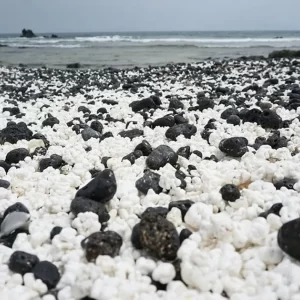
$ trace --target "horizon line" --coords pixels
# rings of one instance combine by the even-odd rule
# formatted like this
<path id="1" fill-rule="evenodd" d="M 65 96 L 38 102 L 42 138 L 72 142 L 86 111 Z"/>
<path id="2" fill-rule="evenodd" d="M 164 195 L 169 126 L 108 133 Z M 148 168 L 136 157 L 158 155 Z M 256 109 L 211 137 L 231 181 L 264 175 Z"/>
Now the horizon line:
<path id="1" fill-rule="evenodd" d="M 42 32 L 38 32 L 31 29 L 34 33 L 39 34 L 72 34 L 77 33 L 81 34 L 92 33 L 102 33 L 100 34 L 107 33 L 162 33 L 189 32 L 300 32 L 300 29 L 266 29 L 268 30 L 262 29 L 255 29 L 237 30 L 233 29 L 225 30 L 224 29 L 218 30 L 129 30 L 123 31 L 125 30 L 115 31 L 70 31 L 72 32 L 64 31 Z M 22 29 L 21 28 L 20 32 L 14 32 L 16 33 L 8 32 L 0 32 L 0 34 L 10 35 L 16 35 L 21 33 Z M 27 28 L 27 30 L 29 29 L 31 28 Z"/>

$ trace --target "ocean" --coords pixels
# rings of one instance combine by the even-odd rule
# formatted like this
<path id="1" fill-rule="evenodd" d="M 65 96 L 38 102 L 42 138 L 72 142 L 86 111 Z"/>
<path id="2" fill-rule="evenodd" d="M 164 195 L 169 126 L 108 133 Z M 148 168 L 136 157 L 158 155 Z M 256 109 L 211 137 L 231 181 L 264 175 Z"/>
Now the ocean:
<path id="1" fill-rule="evenodd" d="M 128 32 L 86 33 L 65 33 L 57 34 L 60 38 L 54 39 L 43 37 L 53 34 L 37 34 L 38 38 L 21 38 L 16 34 L 0 34 L 0 62 L 5 65 L 14 65 L 24 64 L 32 67 L 43 66 L 58 68 L 64 68 L 66 64 L 78 62 L 85 68 L 104 68 L 108 67 L 123 68 L 130 68 L 136 66 L 158 65 L 170 63 L 187 62 L 185 63 L 201 61 L 208 58 L 216 59 L 235 58 L 242 56 L 265 55 L 276 49 L 300 49 L 300 31 L 244 31 L 194 32 Z"/>

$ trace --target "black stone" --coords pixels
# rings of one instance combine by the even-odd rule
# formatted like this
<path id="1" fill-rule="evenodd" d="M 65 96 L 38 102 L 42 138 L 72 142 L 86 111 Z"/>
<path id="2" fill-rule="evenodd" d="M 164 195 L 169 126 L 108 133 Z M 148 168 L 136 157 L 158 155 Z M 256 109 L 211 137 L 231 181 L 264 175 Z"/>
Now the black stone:
<path id="1" fill-rule="evenodd" d="M 185 124 L 174 125 L 174 126 L 169 128 L 166 132 L 165 136 L 169 139 L 176 141 L 177 137 L 181 135 L 183 135 L 185 138 L 190 139 L 191 137 L 192 136 L 196 134 L 197 130 L 196 126 L 193 126 L 195 125 L 185 123 Z"/>
<path id="2" fill-rule="evenodd" d="M 50 233 L 50 240 L 52 240 L 56 235 L 60 234 L 63 228 L 59 226 L 54 226 L 56 227 L 53 227 Z"/>
<path id="3" fill-rule="evenodd" d="M 282 188 L 283 187 L 287 188 L 288 189 L 294 189 L 294 184 L 298 182 L 298 180 L 291 178 L 286 177 L 286 178 L 283 179 L 275 183 L 274 184 L 275 188 L 278 190 Z"/>
<path id="4" fill-rule="evenodd" d="M 133 227 L 131 237 L 131 242 L 134 247 L 139 250 L 143 249 L 142 248 L 142 246 L 140 238 L 140 223 L 138 223 Z"/>
<path id="5" fill-rule="evenodd" d="M 82 188 L 76 193 L 76 197 L 83 197 L 103 203 L 105 203 L 112 199 L 116 192 L 117 188 L 116 180 L 113 171 L 109 169 L 106 169 L 100 173 L 86 185 Z"/>
<path id="6" fill-rule="evenodd" d="M 175 121 L 173 116 L 172 115 L 169 115 L 165 116 L 161 118 L 156 119 L 152 124 L 153 129 L 154 128 L 158 126 L 161 127 L 171 127 L 175 125 Z"/>
<path id="7" fill-rule="evenodd" d="M 134 163 L 136 159 L 136 157 L 133 152 L 131 153 L 130 153 L 126 155 L 122 158 L 122 162 L 124 160 L 128 160 L 131 164 L 135 164 Z"/>
<path id="8" fill-rule="evenodd" d="M 219 145 L 219 149 L 226 154 L 233 157 L 240 157 L 244 155 L 248 150 L 247 145 L 248 145 L 248 141 L 246 138 L 242 137 L 232 137 L 230 138 L 221 140 L 220 144 Z"/>
<path id="9" fill-rule="evenodd" d="M 153 109 L 157 108 L 157 104 L 155 102 L 152 98 L 146 98 L 139 101 L 134 101 L 128 106 L 132 108 L 133 112 L 137 112 L 141 110 L 148 110 L 153 108 Z"/>
<path id="10" fill-rule="evenodd" d="M 262 115 L 262 111 L 258 109 L 254 108 L 252 109 L 247 111 L 244 116 L 241 115 L 241 111 L 239 115 L 243 120 L 244 122 L 248 122 L 260 124 L 261 117 Z"/>
<path id="11" fill-rule="evenodd" d="M 113 231 L 107 231 L 103 232 L 96 232 L 92 234 L 82 241 L 81 245 L 85 251 L 86 258 L 89 262 L 93 261 L 100 255 L 107 255 L 113 257 L 118 256 L 119 252 L 122 245 L 122 239 L 120 235 Z"/>
<path id="12" fill-rule="evenodd" d="M 197 101 L 198 107 L 198 109 L 201 111 L 205 110 L 203 109 L 214 108 L 214 104 L 215 105 L 213 100 L 205 97 L 200 97 L 199 99 L 199 96 Z"/>
<path id="13" fill-rule="evenodd" d="M 240 125 L 241 120 L 240 119 L 237 115 L 233 115 L 231 116 L 227 119 L 227 123 L 230 124 L 234 125 L 235 126 Z"/>
<path id="14" fill-rule="evenodd" d="M 98 215 L 99 221 L 100 223 L 107 222 L 110 218 L 110 217 L 105 207 L 105 205 L 99 202 L 82 197 L 77 197 L 72 200 L 70 208 L 71 212 L 73 213 L 75 217 L 80 213 L 88 212 L 92 212 Z"/>
<path id="15" fill-rule="evenodd" d="M 103 126 L 100 122 L 96 120 L 97 121 L 93 121 L 90 126 L 90 128 L 100 133 L 101 134 L 103 130 Z"/>
<path id="16" fill-rule="evenodd" d="M 177 154 L 180 156 L 187 158 L 185 159 L 189 159 L 189 158 L 191 154 L 191 151 L 190 146 L 184 146 L 186 147 L 181 147 L 177 150 Z"/>
<path id="17" fill-rule="evenodd" d="M 19 228 L 14 231 L 6 236 L 1 238 L 0 240 L 0 244 L 1 244 L 9 248 L 13 248 L 12 247 L 19 233 L 24 233 L 28 235 L 29 233 L 27 229 Z"/>
<path id="18" fill-rule="evenodd" d="M 57 267 L 55 265 L 48 261 L 42 261 L 35 265 L 35 266 L 32 271 L 33 274 L 36 279 L 40 279 L 43 283 L 47 285 L 48 289 L 50 289 L 55 288 L 60 279 L 60 274 Z"/>
<path id="19" fill-rule="evenodd" d="M 297 218 L 282 225 L 278 232 L 277 239 L 279 247 L 286 253 L 293 258 L 300 261 L 300 218 Z"/>
<path id="20" fill-rule="evenodd" d="M 188 123 L 188 120 L 183 117 L 184 116 L 179 115 L 175 115 L 174 118 L 175 122 L 177 125 L 182 124 Z"/>
<path id="21" fill-rule="evenodd" d="M 186 229 L 182 229 L 179 236 L 180 242 L 180 244 L 182 244 L 184 240 L 188 239 L 192 233 L 190 230 L 185 228 Z"/>
<path id="22" fill-rule="evenodd" d="M 141 244 L 143 248 L 151 255 L 158 259 L 165 260 L 173 260 L 177 257 L 177 252 L 180 246 L 180 242 L 178 234 L 176 229 L 174 225 L 170 222 L 161 216 L 157 214 L 153 213 L 151 214 L 149 213 L 141 220 L 140 225 L 140 232 Z"/>
<path id="23" fill-rule="evenodd" d="M 84 141 L 88 141 L 89 139 L 94 138 L 96 139 L 100 137 L 100 133 L 93 129 L 89 127 L 86 127 L 81 133 L 82 137 Z"/>
<path id="24" fill-rule="evenodd" d="M 91 113 L 90 109 L 84 106 L 79 106 L 77 110 L 79 112 L 83 112 L 85 114 L 86 113 L 90 114 Z"/>
<path id="25" fill-rule="evenodd" d="M 138 190 L 139 191 L 144 194 L 148 194 L 147 193 L 149 189 L 153 189 L 154 192 L 158 194 L 162 192 L 163 189 L 159 186 L 160 175 L 149 170 L 147 170 L 141 178 L 137 180 L 135 185 Z"/>
<path id="26" fill-rule="evenodd" d="M 3 217 L 3 221 L 7 215 L 13 212 L 23 212 L 29 214 L 29 211 L 25 205 L 24 206 L 21 202 L 17 202 L 7 208 L 4 212 Z"/>
<path id="27" fill-rule="evenodd" d="M 222 196 L 223 200 L 233 202 L 240 198 L 241 195 L 239 190 L 237 186 L 232 184 L 225 184 L 220 190 L 220 192 Z"/>
<path id="28" fill-rule="evenodd" d="M 175 177 L 179 179 L 181 182 L 180 186 L 179 186 L 181 189 L 185 189 L 187 184 L 186 185 L 186 181 L 184 180 L 186 177 L 186 176 L 182 171 L 178 170 L 176 170 L 175 175 Z"/>
<path id="29" fill-rule="evenodd" d="M 112 157 L 108 157 L 104 156 L 103 158 L 102 156 L 101 163 L 106 167 L 104 168 L 108 168 L 107 164 L 108 160 Z"/>
<path id="30" fill-rule="evenodd" d="M 7 112 L 9 112 L 11 116 L 16 115 L 20 113 L 20 109 L 17 107 L 5 107 L 4 109 L 3 107 L 3 112 L 9 111 Z"/>
<path id="31" fill-rule="evenodd" d="M 142 142 L 135 147 L 135 151 L 139 150 L 140 152 L 141 150 L 144 156 L 149 156 L 152 151 L 152 148 L 150 144 L 145 140 L 142 141 Z"/>
<path id="32" fill-rule="evenodd" d="M 154 214 L 152 213 L 159 215 L 164 218 L 166 218 L 167 215 L 169 211 L 168 208 L 159 206 L 155 207 L 149 207 L 142 213 L 141 218 L 145 218 L 148 214 Z"/>
<path id="33" fill-rule="evenodd" d="M 183 222 L 186 214 L 190 208 L 194 203 L 193 201 L 189 200 L 181 200 L 177 201 L 173 201 L 169 203 L 169 207 L 168 208 L 170 212 L 173 207 L 177 208 L 181 211 L 182 217 Z"/>
<path id="34" fill-rule="evenodd" d="M 239 114 L 238 113 L 237 109 L 232 107 L 227 108 L 225 111 L 224 110 L 221 114 L 221 118 L 223 119 L 227 119 L 231 116 Z"/>
<path id="35" fill-rule="evenodd" d="M 174 166 L 177 162 L 178 158 L 178 156 L 169 146 L 165 145 L 160 145 L 152 151 L 150 155 L 147 157 L 146 162 L 147 166 L 151 169 L 157 170 L 162 167 L 163 167 L 168 163 L 169 163 Z"/>
<path id="36" fill-rule="evenodd" d="M 57 118 L 53 117 L 49 117 L 43 121 L 42 124 L 43 127 L 49 126 L 52 127 L 56 124 L 59 124 L 60 122 Z"/>
<path id="37" fill-rule="evenodd" d="M 0 133 L 0 143 L 3 144 L 6 142 L 13 144 L 15 144 L 20 140 L 30 140 L 32 137 L 32 131 L 28 129 L 26 124 L 25 123 L 21 123 L 17 124 L 13 123 L 14 124 L 7 124 L 7 127 L 1 130 Z"/>
<path id="38" fill-rule="evenodd" d="M 194 150 L 192 153 L 196 155 L 201 158 L 203 157 L 203 156 L 202 152 L 198 150 Z"/>
<path id="39" fill-rule="evenodd" d="M 169 110 L 172 109 L 183 109 L 184 107 L 183 103 L 180 100 L 176 99 L 171 99 L 169 103 Z"/>
<path id="40" fill-rule="evenodd" d="M 0 162 L 0 167 L 2 167 L 5 171 L 7 173 L 11 167 L 11 165 L 6 162 L 2 160 Z"/>
<path id="41" fill-rule="evenodd" d="M 132 129 L 132 130 L 123 131 L 119 133 L 120 136 L 124 138 L 128 137 L 131 140 L 137 137 L 142 136 L 143 136 L 144 133 L 143 130 L 136 129 Z"/>
<path id="42" fill-rule="evenodd" d="M 32 272 L 33 269 L 38 262 L 39 264 L 39 260 L 37 256 L 21 251 L 15 251 L 10 257 L 8 265 L 9 268 L 12 272 L 21 274 L 22 275 Z"/>
<path id="43" fill-rule="evenodd" d="M 8 189 L 10 186 L 10 182 L 6 180 L 0 179 L 0 188 Z"/>
<path id="44" fill-rule="evenodd" d="M 260 214 L 259 213 L 259 217 L 267 218 L 269 214 L 274 214 L 278 216 L 280 216 L 280 211 L 283 206 L 282 203 L 276 203 L 272 205 L 270 209 Z"/>
<path id="45" fill-rule="evenodd" d="M 27 149 L 23 148 L 18 148 L 13 150 L 12 150 L 8 153 L 7 153 L 5 161 L 9 164 L 14 164 L 19 163 L 19 162 L 24 160 L 27 156 L 30 156 L 29 151 Z"/>
<path id="46" fill-rule="evenodd" d="M 263 128 L 268 129 L 266 128 L 273 129 L 279 129 L 282 125 L 282 119 L 276 112 L 269 110 L 264 110 L 261 116 L 260 120 L 260 124 Z"/>

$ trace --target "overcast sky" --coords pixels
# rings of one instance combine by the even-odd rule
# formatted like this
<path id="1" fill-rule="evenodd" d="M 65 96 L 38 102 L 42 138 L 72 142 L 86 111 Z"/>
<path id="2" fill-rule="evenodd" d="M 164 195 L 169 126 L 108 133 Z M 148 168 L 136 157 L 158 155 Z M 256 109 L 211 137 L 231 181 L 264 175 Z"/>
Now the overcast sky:
<path id="1" fill-rule="evenodd" d="M 35 32 L 44 33 L 106 31 L 152 31 L 175 30 L 283 30 L 300 29 L 300 0 L 147 0 L 27 0 L 0 0 L 0 33 L 19 33 L 23 27 L 30 28 Z"/>

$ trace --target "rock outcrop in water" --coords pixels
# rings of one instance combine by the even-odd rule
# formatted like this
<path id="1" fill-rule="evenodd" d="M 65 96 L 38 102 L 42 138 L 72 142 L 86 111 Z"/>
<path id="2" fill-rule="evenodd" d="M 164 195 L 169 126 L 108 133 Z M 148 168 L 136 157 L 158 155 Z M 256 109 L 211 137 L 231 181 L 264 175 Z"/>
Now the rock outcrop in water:
<path id="1" fill-rule="evenodd" d="M 36 36 L 31 29 L 27 29 L 26 31 L 25 27 L 22 31 L 22 33 L 20 37 L 32 38 L 36 37 Z"/>

